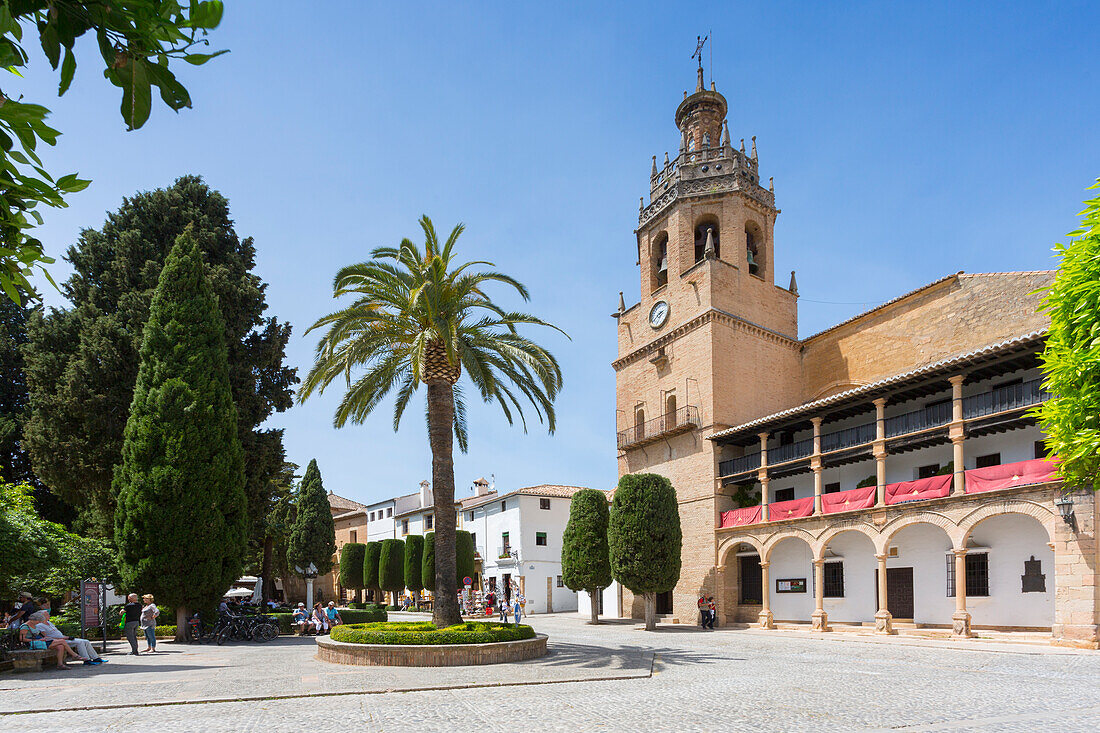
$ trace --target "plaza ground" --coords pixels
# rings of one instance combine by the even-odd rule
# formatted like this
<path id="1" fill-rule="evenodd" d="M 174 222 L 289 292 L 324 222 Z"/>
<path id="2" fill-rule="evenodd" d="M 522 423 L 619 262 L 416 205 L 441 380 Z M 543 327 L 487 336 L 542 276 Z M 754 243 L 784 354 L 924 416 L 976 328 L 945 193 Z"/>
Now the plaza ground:
<path id="1" fill-rule="evenodd" d="M 650 634 L 623 620 L 593 627 L 571 614 L 530 618 L 536 630 L 550 635 L 550 655 L 530 662 L 474 668 L 417 669 L 344 667 L 316 661 L 314 640 L 285 637 L 265 645 L 192 646 L 163 643 L 157 656 L 126 657 L 117 643 L 108 665 L 0 677 L 0 728 L 43 731 L 147 730 L 152 726 L 177 731 L 403 731 L 764 730 L 899 730 L 1004 731 L 1052 727 L 1060 731 L 1100 730 L 1100 653 L 985 641 L 958 642 L 790 631 L 722 630 L 707 633 L 694 627 L 670 626 Z"/>

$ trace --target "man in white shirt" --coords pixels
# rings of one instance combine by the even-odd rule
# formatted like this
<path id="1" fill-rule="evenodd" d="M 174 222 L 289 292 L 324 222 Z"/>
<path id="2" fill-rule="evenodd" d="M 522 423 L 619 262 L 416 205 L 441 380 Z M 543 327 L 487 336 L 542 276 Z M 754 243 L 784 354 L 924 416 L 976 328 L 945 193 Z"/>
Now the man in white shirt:
<path id="1" fill-rule="evenodd" d="M 47 611 L 47 620 L 40 623 L 35 629 L 45 637 L 51 639 L 58 639 L 67 640 L 72 648 L 81 656 L 88 660 L 84 663 L 95 665 L 104 662 L 95 651 L 92 645 L 88 640 L 79 638 L 68 637 L 49 621 Z"/>

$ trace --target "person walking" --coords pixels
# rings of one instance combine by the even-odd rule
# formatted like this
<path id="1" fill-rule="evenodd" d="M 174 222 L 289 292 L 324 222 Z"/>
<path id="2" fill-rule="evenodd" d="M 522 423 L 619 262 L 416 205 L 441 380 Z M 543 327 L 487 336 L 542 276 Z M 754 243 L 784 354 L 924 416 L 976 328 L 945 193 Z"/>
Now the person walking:
<path id="1" fill-rule="evenodd" d="M 705 593 L 699 597 L 697 602 L 697 606 L 699 614 L 699 623 L 700 627 L 705 628 L 707 627 L 709 610 Z"/>
<path id="2" fill-rule="evenodd" d="M 142 606 L 136 593 L 130 593 L 127 597 L 127 602 L 123 608 L 123 619 L 124 623 L 123 630 L 124 635 L 131 647 L 131 655 L 138 655 L 137 631 L 141 622 Z"/>
<path id="3" fill-rule="evenodd" d="M 519 626 L 522 609 L 521 594 L 517 593 L 513 597 L 513 603 L 514 625 Z"/>
<path id="4" fill-rule="evenodd" d="M 156 638 L 155 634 L 156 626 L 156 620 L 160 613 L 158 608 L 154 602 L 154 596 L 151 594 L 147 594 L 142 597 L 142 601 L 144 605 L 141 611 L 140 624 L 144 632 L 147 644 L 146 653 L 156 653 Z"/>
<path id="5" fill-rule="evenodd" d="M 715 628 L 716 614 L 716 604 L 713 596 L 707 596 L 707 608 L 708 618 L 706 627 L 712 630 Z"/>

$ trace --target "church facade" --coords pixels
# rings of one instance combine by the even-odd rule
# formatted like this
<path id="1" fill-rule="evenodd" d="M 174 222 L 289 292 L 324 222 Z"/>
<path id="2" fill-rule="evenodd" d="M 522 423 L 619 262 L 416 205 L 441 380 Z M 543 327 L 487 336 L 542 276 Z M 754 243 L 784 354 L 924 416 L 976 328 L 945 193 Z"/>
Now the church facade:
<path id="1" fill-rule="evenodd" d="M 1096 648 L 1100 603 L 1097 501 L 1091 493 L 1064 492 L 1031 411 L 1046 399 L 1037 362 L 1048 321 L 1039 311 L 1039 291 L 1052 281 L 1053 272 L 953 273 L 810 337 L 799 337 L 794 272 L 786 286 L 776 285 L 774 226 L 778 214 L 773 187 L 761 178 L 755 140 L 733 146 L 726 121 L 727 102 L 712 84 L 706 89 L 701 68 L 694 93 L 686 93 L 675 114 L 681 145 L 676 158 L 652 162 L 649 203 L 641 202 L 636 237 L 641 299 L 629 308 L 620 294 L 616 372 L 619 474 L 651 472 L 667 476 L 677 490 L 683 539 L 681 578 L 675 589 L 658 597 L 658 614 L 680 623 L 694 623 L 698 595 L 713 594 L 724 624 L 804 624 L 818 632 L 861 626 L 887 635 L 903 628 L 941 628 L 963 638 L 983 629 L 1047 632 L 1056 643 Z M 623 612 L 641 618 L 642 602 L 624 590 Z"/>

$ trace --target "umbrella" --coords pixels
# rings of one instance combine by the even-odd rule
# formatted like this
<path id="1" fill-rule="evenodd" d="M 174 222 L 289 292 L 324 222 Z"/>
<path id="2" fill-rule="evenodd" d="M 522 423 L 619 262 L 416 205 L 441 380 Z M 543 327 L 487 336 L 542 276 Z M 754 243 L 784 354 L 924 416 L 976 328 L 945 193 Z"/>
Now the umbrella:
<path id="1" fill-rule="evenodd" d="M 263 584 L 262 581 L 258 581 L 255 586 L 254 591 L 251 598 L 251 602 L 257 605 L 261 603 L 262 599 Z"/>
<path id="2" fill-rule="evenodd" d="M 245 597 L 253 595 L 253 591 L 246 588 L 233 588 L 223 595 L 228 598 Z"/>

